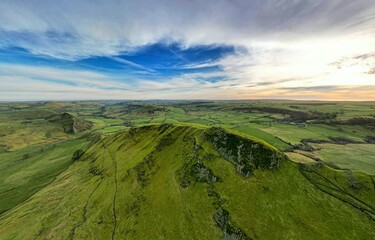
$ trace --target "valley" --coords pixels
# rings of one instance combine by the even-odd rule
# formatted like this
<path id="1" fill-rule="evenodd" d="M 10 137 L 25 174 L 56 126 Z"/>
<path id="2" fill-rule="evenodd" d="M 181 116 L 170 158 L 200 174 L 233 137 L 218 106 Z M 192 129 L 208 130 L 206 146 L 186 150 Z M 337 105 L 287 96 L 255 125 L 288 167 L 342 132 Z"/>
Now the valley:
<path id="1" fill-rule="evenodd" d="M 240 101 L 104 101 L 0 103 L 0 239 L 253 239 L 374 239 L 375 219 L 375 103 L 367 102 Z"/>

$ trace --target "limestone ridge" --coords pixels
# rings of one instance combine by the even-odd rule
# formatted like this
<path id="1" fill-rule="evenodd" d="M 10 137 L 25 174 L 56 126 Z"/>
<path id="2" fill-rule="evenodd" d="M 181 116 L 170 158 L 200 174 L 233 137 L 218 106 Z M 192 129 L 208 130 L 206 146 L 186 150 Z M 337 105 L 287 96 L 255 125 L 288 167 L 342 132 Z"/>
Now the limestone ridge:
<path id="1" fill-rule="evenodd" d="M 225 129 L 180 125 L 163 124 L 131 128 L 103 138 L 95 135 L 91 136 L 95 143 L 81 155 L 52 183 L 23 203 L 0 216 L 0 239 L 196 239 L 236 239 L 240 240 L 257 239 L 357 239 L 364 231 L 369 234 L 362 239 L 373 239 L 374 185 L 374 179 L 366 175 L 334 170 L 322 164 L 302 166 L 288 160 L 284 154 L 267 143 L 250 136 L 239 135 Z M 332 226 L 342 227 L 340 231 L 332 232 Z M 64 119 L 73 117 L 66 115 Z"/>
<path id="2" fill-rule="evenodd" d="M 212 128 L 206 133 L 207 138 L 214 146 L 224 159 L 236 165 L 238 173 L 242 175 L 248 177 L 258 168 L 263 169 L 278 169 L 280 165 L 280 161 L 284 158 L 283 154 L 272 147 L 262 143 L 227 132 L 220 128 Z"/>

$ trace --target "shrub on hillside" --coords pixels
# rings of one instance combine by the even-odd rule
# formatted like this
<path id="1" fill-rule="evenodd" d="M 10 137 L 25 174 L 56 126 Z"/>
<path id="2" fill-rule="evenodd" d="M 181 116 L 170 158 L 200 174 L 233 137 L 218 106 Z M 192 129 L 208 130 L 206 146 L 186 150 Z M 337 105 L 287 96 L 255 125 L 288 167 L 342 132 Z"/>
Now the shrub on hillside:
<path id="1" fill-rule="evenodd" d="M 78 160 L 84 153 L 85 152 L 81 149 L 76 150 L 73 154 L 72 159 L 73 162 Z"/>

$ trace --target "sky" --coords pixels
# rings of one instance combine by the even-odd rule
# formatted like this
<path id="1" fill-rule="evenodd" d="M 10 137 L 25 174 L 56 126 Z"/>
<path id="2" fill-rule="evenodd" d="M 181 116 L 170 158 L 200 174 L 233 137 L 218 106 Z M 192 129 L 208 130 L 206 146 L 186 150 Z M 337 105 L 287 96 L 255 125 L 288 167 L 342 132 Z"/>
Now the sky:
<path id="1" fill-rule="evenodd" d="M 41 100 L 149 99 L 284 99 L 307 100 L 375 100 L 375 0 L 173 0 L 63 0 L 59 1 L 35 0 L 0 0 L 0 101 Z"/>

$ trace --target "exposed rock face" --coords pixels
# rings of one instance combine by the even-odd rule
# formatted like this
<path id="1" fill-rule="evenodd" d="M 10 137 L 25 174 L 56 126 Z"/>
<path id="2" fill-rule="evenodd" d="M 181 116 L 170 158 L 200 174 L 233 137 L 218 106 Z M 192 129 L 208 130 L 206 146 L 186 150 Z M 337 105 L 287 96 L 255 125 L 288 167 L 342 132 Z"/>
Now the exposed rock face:
<path id="1" fill-rule="evenodd" d="M 210 168 L 206 167 L 203 161 L 208 160 L 212 157 L 204 152 L 202 147 L 198 145 L 194 142 L 194 146 L 193 151 L 187 160 L 183 165 L 177 172 L 179 177 L 180 185 L 183 188 L 187 188 L 192 182 L 211 183 L 220 181 L 219 177 L 215 176 Z"/>
<path id="2" fill-rule="evenodd" d="M 226 210 L 220 207 L 217 211 L 214 216 L 214 219 L 219 227 L 223 230 L 224 234 L 224 240 L 251 240 L 251 238 L 246 235 L 241 229 L 234 226 L 232 224 L 230 221 L 229 212 Z"/>
<path id="3" fill-rule="evenodd" d="M 207 139 L 213 144 L 218 151 L 226 160 L 231 162 L 237 166 L 237 172 L 244 176 L 249 176 L 256 169 L 278 169 L 280 162 L 284 157 L 281 153 L 269 146 L 261 144 L 255 141 L 253 143 L 250 139 L 246 139 L 240 136 L 233 134 L 227 132 L 220 128 L 212 128 L 206 135 Z"/>
<path id="4" fill-rule="evenodd" d="M 286 156 L 268 144 L 250 136 L 240 136 L 223 129 L 163 124 L 128 129 L 103 138 L 95 133 L 81 134 L 96 143 L 86 150 L 76 152 L 71 166 L 43 190 L 0 217 L 0 232 L 0 239 L 153 239 L 222 239 L 226 240 L 271 239 L 374 239 L 374 178 L 360 173 L 332 170 L 321 162 L 314 164 L 297 164 L 287 160 Z M 339 231 L 333 231 L 337 225 L 343 228 Z M 323 216 L 327 221 L 315 221 Z"/>

